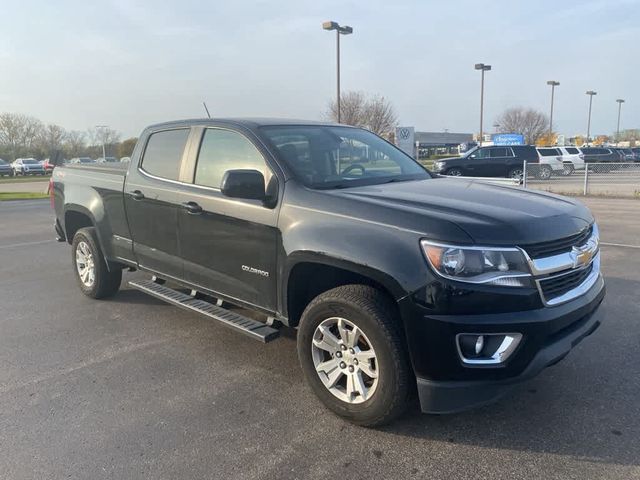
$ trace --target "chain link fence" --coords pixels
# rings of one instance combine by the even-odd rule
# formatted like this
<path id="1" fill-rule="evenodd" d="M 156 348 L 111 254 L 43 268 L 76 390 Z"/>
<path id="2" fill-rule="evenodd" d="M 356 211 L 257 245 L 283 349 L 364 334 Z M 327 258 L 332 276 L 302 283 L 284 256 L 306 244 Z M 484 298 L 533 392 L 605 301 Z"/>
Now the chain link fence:
<path id="1" fill-rule="evenodd" d="M 559 165 L 553 166 L 546 164 L 524 162 L 522 177 L 522 184 L 525 188 L 538 189 L 560 194 L 614 196 L 640 198 L 640 163 L 586 163 L 582 165 L 565 164 L 561 169 Z"/>

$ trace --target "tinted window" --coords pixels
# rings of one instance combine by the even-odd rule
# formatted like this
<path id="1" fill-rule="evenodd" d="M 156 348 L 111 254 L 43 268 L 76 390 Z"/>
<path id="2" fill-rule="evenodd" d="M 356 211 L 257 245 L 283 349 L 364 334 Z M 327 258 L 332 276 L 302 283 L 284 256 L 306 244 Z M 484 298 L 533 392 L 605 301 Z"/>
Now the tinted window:
<path id="1" fill-rule="evenodd" d="M 540 154 L 540 155 L 545 157 L 550 156 L 554 156 L 559 155 L 558 151 L 555 149 L 538 149 L 538 151 Z"/>
<path id="2" fill-rule="evenodd" d="M 579 152 L 577 148 L 566 148 L 567 153 L 570 154 L 574 155 L 575 154 L 579 154 Z"/>
<path id="3" fill-rule="evenodd" d="M 423 167 L 397 148 L 386 142 L 376 135 L 363 129 L 335 126 L 313 125 L 297 125 L 295 126 L 274 126 L 262 127 L 262 131 L 278 151 L 279 159 L 288 165 L 300 181 L 312 188 L 344 188 L 352 186 L 369 185 L 397 181 L 431 178 Z"/>
<path id="4" fill-rule="evenodd" d="M 189 129 L 179 129 L 177 130 L 167 130 L 154 133 L 149 137 L 142 162 L 142 167 L 144 171 L 156 176 L 168 179 L 177 180 L 179 175 L 180 162 L 186 143 L 189 133 Z"/>
<path id="5" fill-rule="evenodd" d="M 490 157 L 490 149 L 488 148 L 480 148 L 474 152 L 471 153 L 471 155 L 475 155 L 475 158 L 481 159 Z"/>
<path id="6" fill-rule="evenodd" d="M 40 163 L 37 160 L 33 159 L 25 159 L 27 160 L 23 160 L 23 164 L 31 165 Z"/>
<path id="7" fill-rule="evenodd" d="M 199 152 L 194 182 L 199 185 L 220 188 L 222 179 L 226 171 L 233 169 L 251 169 L 260 171 L 268 181 L 266 164 L 262 156 L 255 146 L 244 136 L 236 132 L 219 129 L 206 129 Z"/>
<path id="8" fill-rule="evenodd" d="M 501 157 L 506 157 L 507 155 L 507 148 L 503 147 L 502 147 L 497 148 L 495 147 L 490 149 L 490 155 L 492 158 Z"/>
<path id="9" fill-rule="evenodd" d="M 6 165 L 7 163 L 7 162 L 1 159 L 0 160 L 0 165 Z"/>

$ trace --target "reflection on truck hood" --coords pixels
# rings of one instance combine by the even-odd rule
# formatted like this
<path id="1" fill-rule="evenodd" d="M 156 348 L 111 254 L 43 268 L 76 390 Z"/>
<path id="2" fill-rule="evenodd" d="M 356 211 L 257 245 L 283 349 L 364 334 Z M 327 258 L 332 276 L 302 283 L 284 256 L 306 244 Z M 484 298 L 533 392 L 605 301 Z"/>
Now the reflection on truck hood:
<path id="1" fill-rule="evenodd" d="M 565 237 L 577 233 L 592 222 L 593 218 L 589 210 L 580 203 L 568 198 L 547 193 L 465 179 L 441 178 L 421 181 L 402 182 L 346 189 L 331 192 L 335 195 L 370 204 L 371 208 L 362 209 L 381 219 L 371 218 L 388 224 L 393 212 L 412 213 L 416 216 L 413 225 L 420 225 L 420 218 L 446 220 L 456 225 L 467 233 L 476 244 L 495 245 L 512 245 L 536 243 Z M 425 237 L 430 233 L 425 230 Z"/>

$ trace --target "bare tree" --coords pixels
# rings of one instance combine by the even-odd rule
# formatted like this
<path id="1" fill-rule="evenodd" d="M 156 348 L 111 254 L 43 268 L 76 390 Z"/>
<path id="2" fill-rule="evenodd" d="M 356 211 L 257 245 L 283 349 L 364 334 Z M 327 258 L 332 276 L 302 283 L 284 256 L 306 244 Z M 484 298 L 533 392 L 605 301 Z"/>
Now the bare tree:
<path id="1" fill-rule="evenodd" d="M 120 135 L 116 130 L 106 127 L 95 127 L 87 131 L 87 137 L 89 140 L 89 151 L 91 155 L 98 156 L 102 156 L 102 147 L 104 144 L 107 156 L 114 154 L 116 145 L 119 143 Z"/>
<path id="2" fill-rule="evenodd" d="M 0 116 L 0 145 L 4 146 L 3 150 L 7 153 L 11 160 L 26 155 L 33 155 L 32 150 L 35 148 L 39 134 L 42 129 L 42 123 L 36 118 L 20 114 L 8 113 L 2 113 Z"/>
<path id="3" fill-rule="evenodd" d="M 61 151 L 67 136 L 66 130 L 61 126 L 53 124 L 48 124 L 41 129 L 38 135 L 37 142 L 39 152 L 44 156 L 48 156 L 51 157 L 56 152 Z"/>
<path id="4" fill-rule="evenodd" d="M 84 132 L 78 131 L 69 131 L 66 136 L 63 149 L 67 158 L 72 158 L 77 157 L 83 155 L 86 148 L 86 136 Z"/>
<path id="5" fill-rule="evenodd" d="M 366 128 L 379 135 L 387 135 L 391 133 L 397 124 L 397 117 L 394 109 L 390 102 L 384 97 L 379 95 L 375 95 L 367 97 L 363 92 L 353 91 L 349 91 L 341 94 L 341 123 Z M 330 120 L 337 121 L 337 102 L 332 101 L 329 105 L 327 116 Z"/>
<path id="6" fill-rule="evenodd" d="M 117 153 L 119 157 L 130 157 L 137 142 L 138 138 L 133 137 L 124 140 L 118 144 Z"/>
<path id="7" fill-rule="evenodd" d="M 394 130 L 397 124 L 397 116 L 393 107 L 389 101 L 382 96 L 372 96 L 366 106 L 366 122 L 365 127 L 371 131 L 381 136 L 389 136 Z"/>
<path id="8" fill-rule="evenodd" d="M 501 133 L 516 133 L 524 135 L 526 143 L 530 145 L 535 144 L 537 140 L 548 132 L 549 126 L 549 117 L 543 113 L 529 108 L 517 107 L 506 109 L 496 120 L 496 123 L 500 125 L 500 129 Z"/>
<path id="9" fill-rule="evenodd" d="M 341 94 L 340 101 L 341 99 L 341 123 L 356 126 L 362 126 L 365 120 L 365 112 L 367 100 L 363 92 L 353 91 L 349 91 Z M 329 109 L 326 116 L 331 120 L 337 122 L 338 114 L 337 102 L 335 100 L 329 103 Z"/>

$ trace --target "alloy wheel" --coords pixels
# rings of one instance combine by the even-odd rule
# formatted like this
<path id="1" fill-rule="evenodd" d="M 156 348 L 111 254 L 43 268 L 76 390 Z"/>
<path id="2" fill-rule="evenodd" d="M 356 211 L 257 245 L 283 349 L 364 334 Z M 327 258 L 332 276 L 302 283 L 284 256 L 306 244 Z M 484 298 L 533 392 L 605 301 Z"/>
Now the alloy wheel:
<path id="1" fill-rule="evenodd" d="M 82 241 L 77 244 L 75 257 L 76 259 L 76 265 L 79 277 L 82 283 L 87 287 L 91 287 L 95 281 L 95 262 L 89 246 L 86 242 Z"/>
<path id="2" fill-rule="evenodd" d="M 362 330 L 353 323 L 346 319 L 338 317 L 331 317 L 321 322 L 316 329 L 313 336 L 311 345 L 313 361 L 317 373 L 323 384 L 335 397 L 349 404 L 357 404 L 362 403 L 371 398 L 377 389 L 379 375 L 378 364 L 375 351 L 371 343 Z"/>

